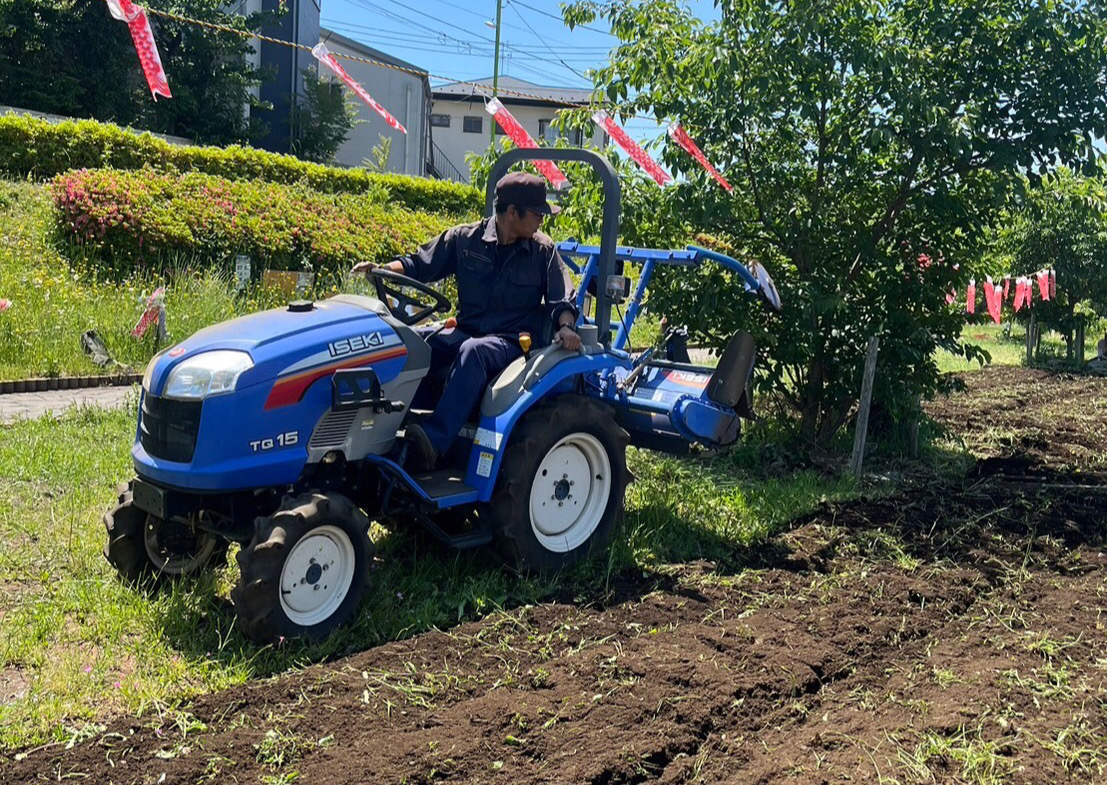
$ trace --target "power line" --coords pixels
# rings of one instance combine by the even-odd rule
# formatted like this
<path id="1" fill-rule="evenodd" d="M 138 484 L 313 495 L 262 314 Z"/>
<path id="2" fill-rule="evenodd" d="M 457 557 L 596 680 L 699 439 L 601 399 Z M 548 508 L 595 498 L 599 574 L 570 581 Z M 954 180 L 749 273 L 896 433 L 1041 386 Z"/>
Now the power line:
<path id="1" fill-rule="evenodd" d="M 576 74 L 581 78 L 591 83 L 591 81 L 587 76 L 566 63 L 545 41 L 545 39 L 537 33 L 525 19 L 512 0 L 507 0 L 508 4 L 524 24 L 535 36 L 554 56 L 564 67 Z"/>
<path id="2" fill-rule="evenodd" d="M 525 3 L 520 2 L 517 4 L 534 12 L 550 18 L 555 19 L 563 24 L 566 24 L 563 17 L 532 6 Z M 601 29 L 586 25 L 575 25 L 575 28 L 585 29 L 615 38 L 618 38 L 609 31 L 605 31 Z"/>
<path id="3" fill-rule="evenodd" d="M 370 0 L 351 0 L 356 4 L 384 14 L 392 18 L 405 22 L 415 28 L 437 35 L 441 35 L 457 42 L 464 47 L 472 47 L 471 43 L 445 32 L 436 30 L 414 20 L 380 6 Z M 525 52 L 524 56 L 537 61 L 556 66 L 556 64 L 543 57 Z M 490 44 L 494 44 L 494 40 L 460 27 L 458 29 L 471 34 L 475 37 Z M 416 9 L 410 9 L 415 13 L 438 22 L 437 18 Z M 404 7 L 398 0 L 384 0 L 387 2 Z M 516 50 L 512 45 L 504 44 L 510 50 Z M 575 69 L 569 68 L 576 73 Z"/>
<path id="4" fill-rule="evenodd" d="M 386 44 L 404 44 L 408 49 L 411 43 L 434 45 L 440 46 L 442 52 L 453 52 L 455 46 L 445 42 L 451 39 L 444 34 L 434 33 L 423 36 L 414 35 L 408 32 L 386 31 L 372 27 L 334 20 L 324 20 L 321 25 L 326 29 L 351 32 L 370 40 L 378 40 Z M 490 57 L 494 48 L 482 44 L 472 45 L 458 43 L 468 50 L 474 51 L 478 49 Z M 538 57 L 516 45 L 510 45 L 505 48 L 526 57 Z M 575 58 L 570 57 L 570 61 L 577 60 L 581 63 L 587 65 L 595 62 L 595 58 L 587 55 L 579 55 Z"/>

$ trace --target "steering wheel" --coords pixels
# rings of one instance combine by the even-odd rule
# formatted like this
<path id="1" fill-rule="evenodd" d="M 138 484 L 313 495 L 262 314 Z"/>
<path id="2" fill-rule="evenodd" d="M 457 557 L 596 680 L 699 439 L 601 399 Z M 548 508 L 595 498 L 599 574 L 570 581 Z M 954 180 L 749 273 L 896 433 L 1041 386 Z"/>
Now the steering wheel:
<path id="1" fill-rule="evenodd" d="M 365 276 L 373 282 L 378 298 L 388 309 L 390 314 L 399 321 L 408 326 L 413 326 L 435 313 L 442 313 L 452 310 L 452 302 L 428 285 L 404 275 L 379 267 L 368 270 Z M 403 292 L 401 287 L 408 287 L 434 299 L 434 304 L 428 304 L 412 297 Z M 407 313 L 408 306 L 413 306 L 413 313 Z M 392 305 L 393 300 L 397 305 Z"/>

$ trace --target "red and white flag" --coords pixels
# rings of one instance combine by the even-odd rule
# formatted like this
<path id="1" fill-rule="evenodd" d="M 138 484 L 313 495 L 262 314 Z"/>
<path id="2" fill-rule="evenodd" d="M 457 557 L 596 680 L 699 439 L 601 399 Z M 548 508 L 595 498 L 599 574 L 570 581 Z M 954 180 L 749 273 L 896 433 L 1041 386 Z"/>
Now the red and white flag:
<path id="1" fill-rule="evenodd" d="M 522 149 L 535 149 L 539 146 L 526 130 L 503 105 L 498 98 L 492 98 L 486 105 L 486 110 L 495 120 L 516 146 Z M 539 160 L 530 162 L 543 174 L 555 189 L 560 189 L 569 183 L 567 178 L 554 162 L 547 160 Z"/>
<path id="2" fill-rule="evenodd" d="M 679 123 L 671 123 L 668 129 L 669 136 L 696 160 L 727 191 L 733 191 L 733 187 L 729 183 L 711 164 L 695 142 L 688 134 Z"/>
<path id="3" fill-rule="evenodd" d="M 994 284 L 989 276 L 984 284 L 985 290 L 985 295 L 988 311 L 996 324 L 1001 322 L 1002 305 L 1003 301 L 1002 296 L 1003 287 L 998 284 Z"/>
<path id="4" fill-rule="evenodd" d="M 1040 294 L 1043 300 L 1050 300 L 1049 283 L 1049 270 L 1043 270 L 1036 273 L 1036 278 Z"/>
<path id="5" fill-rule="evenodd" d="M 107 0 L 109 11 L 114 18 L 127 23 L 145 76 L 155 101 L 159 94 L 167 98 L 172 97 L 148 17 L 143 7 L 134 5 L 131 0 Z"/>
<path id="6" fill-rule="evenodd" d="M 593 119 L 598 125 L 602 126 L 612 139 L 661 186 L 666 185 L 672 179 L 648 153 L 636 142 L 602 109 L 593 114 Z"/>
<path id="7" fill-rule="evenodd" d="M 966 312 L 970 314 L 975 314 L 975 307 L 976 287 L 975 280 L 970 280 L 967 290 L 966 297 Z"/>
<path id="8" fill-rule="evenodd" d="M 164 297 L 165 291 L 164 287 L 160 287 L 146 300 L 145 309 L 137 324 L 132 331 L 132 337 L 142 338 L 154 322 L 164 322 Z"/>
<path id="9" fill-rule="evenodd" d="M 325 44 L 319 43 L 313 47 L 311 51 L 314 57 L 329 68 L 333 72 L 356 94 L 369 106 L 379 114 L 391 128 L 407 134 L 406 128 L 365 90 L 357 81 L 353 79 L 337 61 L 334 55 L 330 53 Z"/>

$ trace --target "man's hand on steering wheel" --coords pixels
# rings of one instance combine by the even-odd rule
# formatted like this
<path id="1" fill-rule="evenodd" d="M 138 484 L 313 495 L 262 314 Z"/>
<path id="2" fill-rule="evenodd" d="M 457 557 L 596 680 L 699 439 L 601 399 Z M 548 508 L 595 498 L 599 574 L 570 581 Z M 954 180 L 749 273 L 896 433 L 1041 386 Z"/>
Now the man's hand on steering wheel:
<path id="1" fill-rule="evenodd" d="M 412 326 L 435 313 L 443 313 L 452 310 L 452 304 L 448 299 L 426 284 L 404 275 L 402 263 L 392 262 L 385 265 L 376 265 L 372 262 L 364 261 L 356 264 L 351 271 L 355 273 L 362 273 L 373 282 L 378 299 L 388 308 L 390 314 L 405 325 Z M 410 288 L 432 299 L 432 305 L 416 299 L 403 292 L 403 288 Z"/>

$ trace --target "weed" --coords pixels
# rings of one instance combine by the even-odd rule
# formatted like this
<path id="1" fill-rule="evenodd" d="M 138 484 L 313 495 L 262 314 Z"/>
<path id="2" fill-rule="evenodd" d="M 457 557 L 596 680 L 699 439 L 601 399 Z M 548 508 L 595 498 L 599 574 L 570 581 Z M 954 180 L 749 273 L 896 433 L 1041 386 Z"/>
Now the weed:
<path id="1" fill-rule="evenodd" d="M 310 744 L 294 733 L 284 732 L 275 728 L 267 730 L 261 742 L 254 745 L 256 762 L 273 770 L 281 769 L 287 765 L 300 759 L 306 746 Z"/>
<path id="2" fill-rule="evenodd" d="M 961 780 L 972 785 L 1001 785 L 1011 770 L 1011 763 L 1003 756 L 1008 746 L 1005 742 L 986 741 L 980 737 L 979 731 L 970 732 L 963 727 L 949 737 L 931 732 L 924 735 L 911 751 L 900 749 L 898 759 L 912 782 L 932 782 L 940 780 L 940 774 L 935 773 L 934 766 L 945 771 L 952 763 L 960 766 Z"/>

